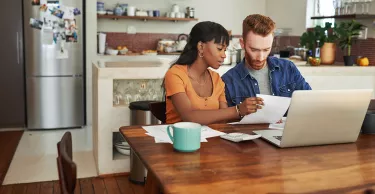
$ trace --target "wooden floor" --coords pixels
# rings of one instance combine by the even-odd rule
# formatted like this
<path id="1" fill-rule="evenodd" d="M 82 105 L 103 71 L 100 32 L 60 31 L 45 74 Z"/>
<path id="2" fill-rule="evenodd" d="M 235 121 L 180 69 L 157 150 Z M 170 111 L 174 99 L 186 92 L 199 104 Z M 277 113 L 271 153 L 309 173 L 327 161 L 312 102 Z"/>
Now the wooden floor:
<path id="1" fill-rule="evenodd" d="M 79 179 L 77 182 L 76 187 L 75 194 L 144 194 L 144 185 L 139 185 L 133 184 L 128 181 L 128 176 L 119 176 L 115 177 L 98 178 L 98 177 L 93 178 Z M 22 184 L 8 185 L 0 186 L 0 194 L 60 194 L 60 190 L 58 181 L 49 181 L 51 182 L 32 183 L 26 184 Z"/>
<path id="2" fill-rule="evenodd" d="M 23 133 L 23 131 L 8 131 L 4 132 L 0 132 L 0 185 L 1 185 L 3 181 L 11 163 L 13 157 L 18 145 Z"/>

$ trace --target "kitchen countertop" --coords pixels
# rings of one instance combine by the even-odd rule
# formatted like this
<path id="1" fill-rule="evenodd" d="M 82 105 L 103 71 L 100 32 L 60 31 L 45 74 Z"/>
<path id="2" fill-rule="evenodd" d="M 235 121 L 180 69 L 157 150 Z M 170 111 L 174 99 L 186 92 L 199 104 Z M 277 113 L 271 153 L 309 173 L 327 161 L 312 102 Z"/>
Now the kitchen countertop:
<path id="1" fill-rule="evenodd" d="M 178 55 L 161 55 L 153 56 L 141 55 L 139 56 L 99 56 L 98 61 L 94 64 L 98 66 L 100 73 L 100 77 L 103 78 L 124 79 L 125 77 L 128 79 L 163 79 L 166 72 L 174 61 L 178 59 Z M 344 66 L 343 63 L 336 63 L 333 65 L 328 65 L 314 66 L 306 65 L 306 61 L 295 62 L 297 67 L 304 76 L 311 75 L 343 76 L 341 75 L 356 76 L 375 75 L 375 66 L 362 67 L 360 66 Z M 224 65 L 215 71 L 222 75 L 235 65 Z"/>

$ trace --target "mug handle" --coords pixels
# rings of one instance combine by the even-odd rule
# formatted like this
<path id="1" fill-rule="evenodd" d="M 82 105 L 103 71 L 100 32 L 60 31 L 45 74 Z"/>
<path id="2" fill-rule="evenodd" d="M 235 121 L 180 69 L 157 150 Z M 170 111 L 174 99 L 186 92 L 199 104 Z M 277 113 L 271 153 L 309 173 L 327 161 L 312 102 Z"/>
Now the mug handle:
<path id="1" fill-rule="evenodd" d="M 170 125 L 167 127 L 167 131 L 168 135 L 172 142 L 174 142 L 174 139 L 170 132 L 170 128 L 172 128 L 174 127 Z"/>

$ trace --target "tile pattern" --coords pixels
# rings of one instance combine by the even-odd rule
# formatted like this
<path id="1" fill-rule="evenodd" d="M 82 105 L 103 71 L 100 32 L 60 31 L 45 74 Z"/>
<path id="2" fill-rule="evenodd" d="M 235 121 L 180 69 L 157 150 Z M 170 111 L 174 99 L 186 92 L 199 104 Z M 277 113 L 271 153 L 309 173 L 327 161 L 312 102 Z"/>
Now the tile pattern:
<path id="1" fill-rule="evenodd" d="M 163 100 L 163 92 L 162 84 L 163 80 L 161 79 L 151 79 L 147 80 L 143 79 L 138 79 L 140 80 L 114 80 L 113 86 L 114 100 L 114 104 L 116 104 L 117 96 L 120 96 L 120 101 L 121 101 L 125 104 L 129 104 L 130 102 L 137 101 L 150 100 L 159 101 Z"/>

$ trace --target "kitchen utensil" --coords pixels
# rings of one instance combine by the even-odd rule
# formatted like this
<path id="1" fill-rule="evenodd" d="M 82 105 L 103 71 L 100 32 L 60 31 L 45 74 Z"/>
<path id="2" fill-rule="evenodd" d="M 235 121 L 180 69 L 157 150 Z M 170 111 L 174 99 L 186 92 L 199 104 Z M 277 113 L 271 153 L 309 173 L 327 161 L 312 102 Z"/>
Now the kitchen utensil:
<path id="1" fill-rule="evenodd" d="M 188 18 L 194 18 L 195 16 L 195 9 L 191 7 L 187 7 L 186 10 L 186 14 Z"/>
<path id="2" fill-rule="evenodd" d="M 182 51 L 185 47 L 187 43 L 188 37 L 188 35 L 186 34 L 180 34 L 178 37 L 178 41 L 176 42 L 177 44 L 177 49 L 175 50 L 179 51 Z"/>

